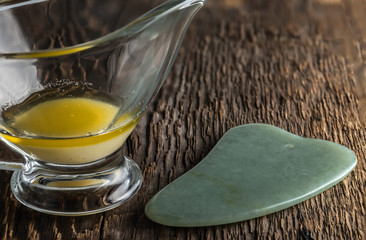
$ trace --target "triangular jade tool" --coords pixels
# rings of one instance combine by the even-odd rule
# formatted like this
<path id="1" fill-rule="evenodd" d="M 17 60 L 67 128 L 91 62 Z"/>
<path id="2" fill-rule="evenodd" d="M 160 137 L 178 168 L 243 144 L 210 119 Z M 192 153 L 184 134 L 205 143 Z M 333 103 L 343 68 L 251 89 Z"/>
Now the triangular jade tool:
<path id="1" fill-rule="evenodd" d="M 357 161 L 353 152 L 344 146 L 328 141 L 299 137 L 274 126 L 262 124 L 249 124 L 233 128 L 227 132 L 212 150 L 199 164 L 164 188 L 149 201 L 145 208 L 145 213 L 150 219 L 163 225 L 187 227 L 219 225 L 241 221 L 254 218 L 275 212 L 297 204 L 318 194 L 339 182 L 352 171 Z"/>

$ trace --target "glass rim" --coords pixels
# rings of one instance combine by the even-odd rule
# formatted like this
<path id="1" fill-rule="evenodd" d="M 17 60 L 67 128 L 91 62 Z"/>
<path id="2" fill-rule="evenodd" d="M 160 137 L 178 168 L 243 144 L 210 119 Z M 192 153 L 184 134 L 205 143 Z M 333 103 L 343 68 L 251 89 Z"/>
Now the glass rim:
<path id="1" fill-rule="evenodd" d="M 114 31 L 98 38 L 82 43 L 71 46 L 56 48 L 37 50 L 32 50 L 24 52 L 20 52 L 0 53 L 0 59 L 33 59 L 58 57 L 77 53 L 97 47 L 103 44 L 117 39 L 128 38 L 142 31 L 149 26 L 160 19 L 177 10 L 183 9 L 198 4 L 204 5 L 208 0 L 168 0 L 138 17 L 133 21 Z M 51 0 L 38 0 L 14 1 L 0 0 L 0 12 L 13 7 L 19 7 L 21 6 Z"/>

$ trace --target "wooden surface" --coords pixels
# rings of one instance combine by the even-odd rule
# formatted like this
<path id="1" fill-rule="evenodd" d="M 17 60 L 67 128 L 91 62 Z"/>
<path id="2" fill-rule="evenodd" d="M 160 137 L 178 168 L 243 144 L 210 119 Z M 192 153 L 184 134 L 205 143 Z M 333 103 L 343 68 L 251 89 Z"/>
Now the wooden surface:
<path id="1" fill-rule="evenodd" d="M 9 186 L 11 172 L 0 171 L 0 239 L 214 239 L 366 239 L 366 191 L 365 132 L 366 89 L 364 60 L 366 39 L 365 17 L 366 3 L 359 0 L 319 0 L 314 2 L 302 0 L 262 0 L 258 1 L 230 0 L 209 0 L 208 4 L 197 15 L 188 31 L 168 79 L 123 148 L 126 154 L 134 159 L 143 170 L 144 182 L 140 192 L 123 206 L 105 213 L 82 217 L 61 217 L 42 214 L 24 207 L 14 199 Z M 356 153 L 358 160 L 355 170 L 342 182 L 314 198 L 279 212 L 252 220 L 222 226 L 199 228 L 175 228 L 158 225 L 147 219 L 143 212 L 144 206 L 150 198 L 166 185 L 193 167 L 204 157 L 227 130 L 234 126 L 256 122 L 273 124 L 300 136 L 330 140 L 347 146 Z M 0 145 L 0 157 L 17 157 L 6 146 Z"/>

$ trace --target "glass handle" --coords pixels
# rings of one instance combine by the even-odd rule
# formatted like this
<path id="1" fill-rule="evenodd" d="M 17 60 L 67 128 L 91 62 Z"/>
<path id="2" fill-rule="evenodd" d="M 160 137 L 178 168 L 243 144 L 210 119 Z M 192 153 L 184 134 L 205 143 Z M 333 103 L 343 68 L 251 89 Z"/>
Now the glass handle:
<path id="1" fill-rule="evenodd" d="M 13 158 L 9 159 L 1 158 L 0 156 L 0 170 L 3 170 L 18 171 L 22 169 L 23 169 L 27 161 L 27 157 L 25 153 L 26 152 L 24 152 L 16 146 L 9 142 L 0 134 L 0 142 L 2 142 L 4 143 L 16 152 L 20 154 L 20 158 Z M 0 130 L 3 130 L 4 128 L 1 119 L 0 120 Z"/>
<path id="2" fill-rule="evenodd" d="M 0 170 L 7 170 L 14 171 L 18 171 L 24 168 L 24 162 L 20 159 L 4 159 L 0 158 Z"/>

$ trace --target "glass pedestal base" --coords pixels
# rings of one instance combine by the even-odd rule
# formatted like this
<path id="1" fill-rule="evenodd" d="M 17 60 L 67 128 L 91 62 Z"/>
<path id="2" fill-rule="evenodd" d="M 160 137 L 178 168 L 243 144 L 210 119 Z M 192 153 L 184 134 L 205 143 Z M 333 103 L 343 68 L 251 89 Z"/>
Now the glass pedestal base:
<path id="1" fill-rule="evenodd" d="M 50 167 L 49 164 L 43 165 L 35 161 L 27 165 L 24 170 L 14 172 L 11 181 L 11 188 L 16 198 L 24 205 L 38 211 L 49 214 L 72 216 L 92 214 L 109 210 L 113 208 L 117 207 L 132 197 L 140 188 L 142 181 L 142 175 L 139 167 L 134 161 L 124 156 L 119 151 L 106 158 L 94 164 L 74 166 L 64 166 L 54 165 Z"/>

